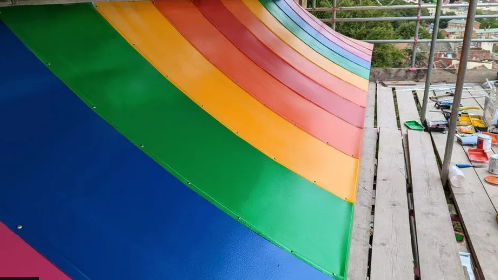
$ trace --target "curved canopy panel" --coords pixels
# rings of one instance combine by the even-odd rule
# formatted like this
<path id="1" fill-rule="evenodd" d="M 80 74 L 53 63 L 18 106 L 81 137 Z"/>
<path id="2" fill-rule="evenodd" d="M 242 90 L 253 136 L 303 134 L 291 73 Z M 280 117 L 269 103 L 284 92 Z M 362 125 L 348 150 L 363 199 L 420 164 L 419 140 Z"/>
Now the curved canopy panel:
<path id="1" fill-rule="evenodd" d="M 283 279 L 345 279 L 361 143 L 367 80 L 371 57 L 369 46 L 324 29 L 295 3 L 279 0 L 238 0 L 169 0 L 152 2 L 107 2 L 88 4 L 7 7 L 0 9 L 0 58 L 6 67 L 0 67 L 0 125 L 5 136 L 0 141 L 0 276 L 39 276 L 43 279 Z"/>

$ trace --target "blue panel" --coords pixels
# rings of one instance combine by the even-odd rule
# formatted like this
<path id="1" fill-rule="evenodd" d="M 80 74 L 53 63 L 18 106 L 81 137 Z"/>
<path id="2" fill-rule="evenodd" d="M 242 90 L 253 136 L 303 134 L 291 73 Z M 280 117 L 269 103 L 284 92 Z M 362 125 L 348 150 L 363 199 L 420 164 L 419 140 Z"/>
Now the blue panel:
<path id="1" fill-rule="evenodd" d="M 367 69 L 370 69 L 370 62 L 367 61 L 349 52 L 331 41 L 316 30 L 300 17 L 285 1 L 281 0 L 273 0 L 282 11 L 298 25 L 310 35 L 327 47 L 338 54 L 359 65 Z"/>
<path id="2" fill-rule="evenodd" d="M 73 279 L 132 279 L 136 280 L 159 279 L 328 279 L 330 278 L 272 244 L 227 215 L 185 186 L 143 153 L 91 110 L 61 82 L 0 22 L 0 128 L 0 220 Z M 21 231 L 16 229 L 17 224 L 23 224 Z"/>

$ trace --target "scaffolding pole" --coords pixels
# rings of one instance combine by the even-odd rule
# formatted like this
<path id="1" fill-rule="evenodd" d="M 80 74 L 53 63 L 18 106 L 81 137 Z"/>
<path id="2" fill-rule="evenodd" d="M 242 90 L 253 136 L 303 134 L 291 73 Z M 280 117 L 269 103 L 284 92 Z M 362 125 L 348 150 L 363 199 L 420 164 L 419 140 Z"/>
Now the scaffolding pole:
<path id="1" fill-rule="evenodd" d="M 435 18 L 433 25 L 433 30 L 430 49 L 429 60 L 427 68 L 427 72 L 426 77 L 424 93 L 422 109 L 421 114 L 421 121 L 424 125 L 425 119 L 429 94 L 432 75 L 432 72 L 437 41 L 438 30 L 439 26 L 439 19 L 441 11 L 442 5 L 443 0 L 438 0 L 436 9 Z"/>
<path id="2" fill-rule="evenodd" d="M 460 60 L 455 90 L 453 103 L 449 125 L 449 129 L 446 144 L 443 164 L 441 174 L 443 185 L 447 184 L 449 172 L 449 168 L 451 160 L 456 129 L 456 126 L 459 109 L 459 105 L 461 100 L 465 75 L 467 69 L 468 55 L 471 43 L 471 39 L 473 30 L 473 23 L 475 19 L 475 15 L 477 6 L 477 0 L 470 0 L 467 16 L 467 23 L 465 29 L 464 38 L 460 58 Z"/>

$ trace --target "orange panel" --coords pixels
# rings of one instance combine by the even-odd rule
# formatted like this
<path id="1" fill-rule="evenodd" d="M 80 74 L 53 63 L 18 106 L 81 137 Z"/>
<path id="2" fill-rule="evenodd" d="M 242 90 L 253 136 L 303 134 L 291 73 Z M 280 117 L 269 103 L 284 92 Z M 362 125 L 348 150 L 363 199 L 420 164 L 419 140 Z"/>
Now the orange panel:
<path id="1" fill-rule="evenodd" d="M 350 202 L 354 201 L 356 187 L 358 160 L 331 147 L 301 130 L 276 114 L 245 92 L 205 59 L 198 51 L 185 40 L 150 2 L 100 2 L 95 8 L 153 65 L 172 83 L 215 118 L 246 141 L 279 163 L 332 193 Z M 339 130 L 337 138 L 342 136 Z M 201 138 L 198 145 L 202 145 Z"/>
<path id="2" fill-rule="evenodd" d="M 266 25 L 268 29 L 272 31 L 276 35 L 283 41 L 305 57 L 323 69 L 342 80 L 357 87 L 366 92 L 368 91 L 368 80 L 361 77 L 337 65 L 321 55 L 295 36 L 288 30 L 271 14 L 266 9 L 258 0 L 242 0 L 244 3 L 258 19 Z"/>
<path id="3" fill-rule="evenodd" d="M 362 130 L 347 123 L 329 113 L 300 96 L 278 81 L 254 63 L 240 51 L 213 26 L 209 22 L 190 1 L 185 0 L 158 1 L 155 6 L 191 44 L 207 59 L 228 77 L 247 92 L 271 109 L 297 126 L 326 143 L 349 155 L 359 157 Z M 343 136 L 338 138 L 336 131 L 341 131 Z"/>
<path id="4" fill-rule="evenodd" d="M 265 45 L 275 53 L 305 75 L 331 91 L 365 108 L 367 93 L 332 75 L 305 58 L 285 43 L 273 33 L 261 22 L 257 18 L 241 1 L 227 0 L 222 0 L 223 3 L 240 22 Z"/>

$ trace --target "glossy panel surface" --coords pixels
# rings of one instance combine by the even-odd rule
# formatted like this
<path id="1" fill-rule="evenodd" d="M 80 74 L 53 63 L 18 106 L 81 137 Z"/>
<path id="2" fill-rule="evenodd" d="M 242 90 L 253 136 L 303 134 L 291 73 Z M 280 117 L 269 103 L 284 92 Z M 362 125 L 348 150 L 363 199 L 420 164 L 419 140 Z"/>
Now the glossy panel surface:
<path id="1" fill-rule="evenodd" d="M 311 79 L 307 77 L 286 62 L 269 49 L 241 24 L 220 1 L 206 0 L 194 0 L 193 2 L 208 20 L 236 46 L 257 64 L 290 88 L 312 102 L 343 120 L 357 127 L 363 127 L 365 109 L 331 92 Z"/>
<path id="2" fill-rule="evenodd" d="M 289 64 L 308 77 L 336 94 L 362 107 L 366 106 L 366 92 L 347 83 L 319 67 L 293 49 L 274 34 L 240 1 L 234 0 L 223 0 L 221 1 L 236 18 L 241 23 L 261 42 L 274 53 L 283 59 Z"/>
<path id="3" fill-rule="evenodd" d="M 296 6 L 305 12 L 311 19 L 323 28 L 322 30 L 326 31 L 327 32 L 334 36 L 341 37 L 345 40 L 348 40 L 355 43 L 360 46 L 361 46 L 366 50 L 372 51 L 375 45 L 365 42 L 349 37 L 346 36 L 334 30 L 329 26 L 313 15 L 302 7 L 298 6 Z"/>
<path id="4" fill-rule="evenodd" d="M 49 246 L 68 262 L 59 262 L 60 267 L 68 271 L 73 279 L 197 279 L 296 279 L 311 278 L 326 279 L 325 275 L 269 242 L 220 210 L 183 184 L 136 147 L 89 108 L 61 82 L 13 36 L 0 27 L 1 53 L 6 54 L 7 47 L 10 51 L 0 59 L 10 62 L 9 72 L 0 69 L 1 93 L 0 97 L 1 119 L 10 119 L 9 124 L 1 124 L 8 137 L 0 141 L 5 161 L 1 160 L 0 174 L 4 184 L 0 186 L 0 209 L 12 214 L 12 220 L 23 225 L 22 229 L 12 229 L 23 236 L 38 238 L 37 248 L 49 257 L 54 255 Z M 24 254 L 23 268 L 18 268 L 26 277 L 27 268 L 38 263 L 40 257 L 50 266 L 54 267 L 40 256 L 33 260 L 34 251 L 0 223 L 0 242 L 8 241 L 7 248 L 11 254 L 7 263 Z M 44 280 L 69 279 L 59 271 Z M 30 274 L 48 276 L 43 270 Z M 28 75 L 33 83 L 21 83 Z M 6 270 L 0 268 L 0 275 L 5 276 Z M 3 245 L 0 258 L 6 253 Z"/>
<path id="5" fill-rule="evenodd" d="M 101 2 L 97 7 L 111 24 L 165 76 L 196 103 L 233 132 L 265 154 L 270 158 L 343 199 L 354 201 L 356 186 L 358 160 L 341 152 L 298 128 L 270 110 L 239 87 L 205 59 L 162 15 L 150 2 L 135 2 L 104 4 Z"/>
<path id="6" fill-rule="evenodd" d="M 46 66 L 39 63 L 17 69 L 18 61 L 1 76 L 7 81 L 0 84 L 3 107 L 0 111 L 3 129 L 14 132 L 0 139 L 3 156 L 0 171 L 10 175 L 9 182 L 2 182 L 1 205 L 11 213 L 25 213 L 6 225 L 15 225 L 30 217 L 34 224 L 26 226 L 23 238 L 32 244 L 41 240 L 27 234 L 30 228 L 49 230 L 41 244 L 48 244 L 44 249 L 51 250 L 53 244 L 66 243 L 50 259 L 59 258 L 60 262 L 75 261 L 59 257 L 74 252 L 84 252 L 77 257 L 92 260 L 85 252 L 103 246 L 102 255 L 95 255 L 95 263 L 78 265 L 82 270 L 100 268 L 125 275 L 135 267 L 144 265 L 142 272 L 157 269 L 177 280 L 178 267 L 184 262 L 194 272 L 207 268 L 214 279 L 273 279 L 270 274 L 255 277 L 244 275 L 259 266 L 267 267 L 265 257 L 259 264 L 244 266 L 239 258 L 246 258 L 255 244 L 242 242 L 238 232 L 247 232 L 241 226 L 229 240 L 220 239 L 223 221 L 209 222 L 207 211 L 194 212 L 204 201 L 192 194 L 193 200 L 187 202 L 188 188 L 177 187 L 182 194 L 173 195 L 166 169 L 179 180 L 246 226 L 328 274 L 344 275 L 351 224 L 352 205 L 319 188 L 276 163 L 240 139 L 207 114 L 165 79 L 139 54 L 88 4 L 11 7 L 1 9 L 0 17 Z M 67 94 L 59 94 L 60 82 L 55 79 L 47 81 L 34 74 L 47 67 L 98 114 L 133 143 L 135 147 L 94 114 L 67 90 Z M 134 259 L 128 254 L 119 254 L 123 261 L 114 263 L 110 254 L 121 249 L 118 243 L 130 243 Z M 28 102 L 24 101 L 29 95 L 16 94 L 8 95 L 7 82 L 10 89 L 29 89 L 35 96 Z M 75 241 L 80 233 L 101 238 L 96 244 Z M 69 214 L 76 214 L 75 227 L 51 219 L 52 215 L 70 220 Z M 12 50 L 22 50 L 22 46 L 12 46 L 2 43 L 6 57 L 3 61 L 13 58 Z M 201 229 L 178 236 L 177 230 L 192 223 Z M 221 265 L 233 265 L 230 277 L 218 276 L 217 270 L 227 270 Z M 220 250 L 229 256 L 236 250 L 239 256 L 228 257 L 212 258 L 214 250 Z M 175 239 L 180 237 L 188 240 L 194 248 L 192 252 L 182 246 L 190 245 Z M 181 257 L 164 254 L 165 250 L 182 251 Z M 143 273 L 132 279 L 169 279 L 165 277 L 150 278 Z M 211 239 L 219 248 L 200 247 Z M 163 167 L 158 166 L 136 149 L 140 148 Z M 18 155 L 19 151 L 35 156 L 28 161 Z M 22 204 L 15 198 L 19 192 L 27 193 Z M 164 246 L 165 236 L 171 236 L 172 248 Z M 72 98 L 80 107 L 72 107 L 64 98 Z M 312 279 L 315 274 L 303 276 L 296 271 L 298 279 Z M 23 212 L 26 205 L 32 205 L 38 210 Z M 72 269 L 71 276 L 80 272 L 69 265 L 64 271 Z M 124 236 L 123 232 L 132 232 L 135 239 Z M 177 220 L 174 226 L 165 226 L 165 222 Z M 277 249 L 274 257 L 286 259 Z M 213 262 L 202 266 L 204 256 Z M 52 197 L 55 203 L 45 203 L 46 197 Z M 120 278 L 115 274 L 101 279 Z M 271 253 L 272 246 L 261 249 Z M 13 114 L 22 118 L 13 122 Z M 282 271 L 282 278 L 292 277 Z M 22 145 L 23 149 L 15 149 L 13 145 Z M 199 260 L 188 257 L 199 254 Z M 75 197 L 70 203 L 66 197 Z M 38 182 L 46 182 L 42 188 Z M 173 264 L 172 269 L 164 264 Z"/>
<path id="7" fill-rule="evenodd" d="M 346 154 L 358 157 L 360 150 L 360 145 L 362 134 L 362 130 L 344 122 L 297 94 L 271 76 L 243 54 L 214 27 L 209 22 L 200 12 L 190 0 L 167 0 L 154 3 L 158 9 L 175 28 L 208 60 L 234 82 L 238 83 L 240 87 L 271 109 L 292 123 L 324 142 Z M 338 129 L 344 137 L 339 137 Z M 332 126 L 336 129 L 328 129 Z M 101 4 L 100 9 L 104 8 Z"/>
<path id="8" fill-rule="evenodd" d="M 290 18 L 271 0 L 259 0 L 265 7 L 277 20 L 297 37 L 317 52 L 321 54 L 332 62 L 336 62 L 340 66 L 361 77 L 367 79 L 369 78 L 369 70 L 357 64 L 353 63 L 345 58 L 339 55 L 324 45 L 319 41 L 310 35 L 298 25 Z M 342 63 L 338 62 L 342 61 Z"/>
<path id="9" fill-rule="evenodd" d="M 338 54 L 352 62 L 365 68 L 370 70 L 370 62 L 363 58 L 361 58 L 344 49 L 337 45 L 337 43 L 331 41 L 319 32 L 313 28 L 305 21 L 292 9 L 289 6 L 284 0 L 273 0 L 274 3 L 290 18 L 299 26 L 314 38 L 318 40 L 319 42 Z"/>
<path id="10" fill-rule="evenodd" d="M 341 67 L 324 57 L 302 41 L 281 24 L 258 0 L 248 0 L 234 1 L 228 0 L 223 3 L 228 6 L 229 2 L 231 7 L 238 5 L 246 6 L 250 11 L 276 35 L 283 41 L 297 51 L 302 55 L 323 69 L 342 80 L 366 92 L 368 89 L 368 80 L 353 73 L 346 69 Z"/>
<path id="11" fill-rule="evenodd" d="M 284 0 L 302 19 L 312 27 L 319 32 L 325 37 L 343 48 L 348 51 L 368 61 L 371 61 L 372 51 L 357 43 L 349 38 L 342 36 L 339 32 L 330 33 L 323 27 L 310 18 L 310 14 L 305 11 L 302 7 L 292 0 Z"/>

